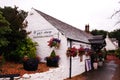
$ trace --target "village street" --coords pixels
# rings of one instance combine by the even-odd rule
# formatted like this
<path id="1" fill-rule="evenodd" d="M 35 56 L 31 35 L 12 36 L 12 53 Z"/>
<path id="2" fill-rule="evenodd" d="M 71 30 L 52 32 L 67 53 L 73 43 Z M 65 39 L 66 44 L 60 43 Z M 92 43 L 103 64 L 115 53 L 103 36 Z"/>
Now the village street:
<path id="1" fill-rule="evenodd" d="M 120 80 L 120 60 L 118 61 L 119 60 L 114 57 L 109 56 L 109 59 L 106 61 L 105 62 L 103 66 L 98 68 L 97 70 L 92 70 L 88 72 L 86 72 L 82 74 L 77 76 L 70 79 L 65 79 L 68 80 Z"/>

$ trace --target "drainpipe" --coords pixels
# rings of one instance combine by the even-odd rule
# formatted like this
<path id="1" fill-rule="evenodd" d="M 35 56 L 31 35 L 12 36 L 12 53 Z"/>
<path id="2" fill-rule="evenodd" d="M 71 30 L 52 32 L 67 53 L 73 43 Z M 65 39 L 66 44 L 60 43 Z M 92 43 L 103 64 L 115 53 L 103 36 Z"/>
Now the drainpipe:
<path id="1" fill-rule="evenodd" d="M 72 67 L 72 56 L 70 54 L 70 63 L 69 74 L 69 78 L 71 79 Z M 70 48 L 72 48 L 72 40 L 70 40 Z"/>

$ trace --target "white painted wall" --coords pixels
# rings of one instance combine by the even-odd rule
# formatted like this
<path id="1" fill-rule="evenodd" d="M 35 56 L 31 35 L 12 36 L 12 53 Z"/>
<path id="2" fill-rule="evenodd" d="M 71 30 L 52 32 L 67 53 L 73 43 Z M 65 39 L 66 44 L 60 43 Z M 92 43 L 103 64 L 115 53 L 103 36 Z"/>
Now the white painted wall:
<path id="1" fill-rule="evenodd" d="M 75 76 L 80 74 L 84 72 L 85 72 L 85 61 L 86 59 L 90 59 L 90 57 L 88 56 L 83 55 L 83 59 L 81 63 L 80 61 L 80 57 L 79 56 L 73 57 L 72 58 L 72 76 Z M 78 42 L 74 42 L 73 40 L 72 45 L 72 47 L 76 47 L 78 50 L 81 46 L 79 45 L 82 45 L 83 48 L 88 48 L 92 47 L 88 44 Z M 70 61 L 68 57 L 68 62 L 70 66 Z M 68 44 L 68 47 L 70 47 L 70 41 Z"/>
<path id="2" fill-rule="evenodd" d="M 30 11 L 28 15 L 25 20 L 26 21 L 28 21 L 28 28 L 27 26 L 26 30 L 31 32 L 31 34 L 29 35 L 32 39 L 38 43 L 37 50 L 37 55 L 40 56 L 41 60 L 41 62 L 45 62 L 44 58 L 47 56 L 49 56 L 53 49 L 55 50 L 56 54 L 60 56 L 60 59 L 59 66 L 65 67 L 61 69 L 64 69 L 60 71 L 59 70 L 59 75 L 62 75 L 64 72 L 64 76 L 62 77 L 66 78 L 69 77 L 69 68 L 70 63 L 69 59 L 66 55 L 67 48 L 71 46 L 70 45 L 69 41 L 67 41 L 67 38 L 63 35 L 53 26 L 47 21 L 39 14 L 33 9 L 32 8 L 31 13 Z M 84 60 L 90 58 L 88 57 L 83 56 L 83 60 L 84 61 L 80 62 L 80 58 L 78 56 L 74 58 L 72 58 L 72 76 L 73 76 L 83 73 L 85 70 L 85 64 Z M 48 42 L 52 37 L 59 38 L 61 40 L 60 47 L 57 49 L 51 48 L 48 46 Z M 76 42 L 72 43 L 72 45 L 78 48 L 80 47 L 79 45 L 81 44 L 85 46 L 83 47 L 90 47 L 90 45 L 82 43 L 81 43 Z M 51 33 L 49 34 L 44 34 L 43 35 L 44 31 L 51 31 Z"/>
<path id="3" fill-rule="evenodd" d="M 80 74 L 84 72 L 85 72 L 85 59 L 90 59 L 90 57 L 88 56 L 83 55 L 83 60 L 84 61 L 80 62 L 80 57 L 79 56 L 75 57 L 72 58 L 72 76 L 75 76 Z"/>
<path id="4" fill-rule="evenodd" d="M 115 46 L 113 42 L 112 44 L 112 42 L 108 36 L 107 36 L 105 40 L 106 42 L 106 47 L 105 45 L 106 50 L 116 50 L 117 48 L 116 44 Z"/>

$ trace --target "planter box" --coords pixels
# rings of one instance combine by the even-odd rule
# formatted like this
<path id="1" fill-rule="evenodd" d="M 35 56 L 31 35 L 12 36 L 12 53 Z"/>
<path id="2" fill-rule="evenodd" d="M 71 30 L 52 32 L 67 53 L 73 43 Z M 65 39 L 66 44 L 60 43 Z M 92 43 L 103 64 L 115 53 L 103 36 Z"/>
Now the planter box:
<path id="1" fill-rule="evenodd" d="M 39 61 L 36 59 L 29 59 L 23 62 L 23 68 L 28 71 L 34 71 L 38 69 L 38 65 Z"/>

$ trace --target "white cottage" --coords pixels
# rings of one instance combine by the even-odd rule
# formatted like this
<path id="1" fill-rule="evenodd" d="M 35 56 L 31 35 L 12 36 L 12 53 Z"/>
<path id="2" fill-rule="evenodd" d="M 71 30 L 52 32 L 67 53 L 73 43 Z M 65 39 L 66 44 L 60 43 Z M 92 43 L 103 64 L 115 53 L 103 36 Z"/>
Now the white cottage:
<path id="1" fill-rule="evenodd" d="M 26 30 L 31 32 L 31 34 L 29 35 L 32 39 L 38 43 L 37 50 L 37 56 L 38 54 L 41 58 L 41 62 L 45 62 L 45 59 L 43 59 L 47 56 L 49 56 L 53 49 L 55 50 L 56 54 L 60 56 L 59 68 L 60 67 L 64 67 L 64 69 L 62 73 L 63 76 L 64 74 L 64 78 L 71 77 L 72 75 L 72 77 L 82 73 L 85 72 L 85 59 L 89 59 L 89 57 L 83 56 L 83 60 L 84 61 L 80 62 L 80 57 L 76 56 L 77 57 L 72 57 L 72 62 L 70 66 L 70 58 L 66 56 L 66 52 L 68 48 L 69 47 L 73 47 L 80 48 L 80 44 L 81 45 L 85 48 L 89 48 L 92 46 L 89 43 L 88 39 L 91 38 L 91 35 L 70 25 L 63 22 L 46 14 L 42 12 L 32 8 L 25 20 L 24 22 L 26 21 L 28 22 Z M 52 38 L 57 38 L 61 40 L 60 47 L 58 48 L 52 48 L 48 46 L 48 41 Z M 71 71 L 70 69 L 71 66 Z M 59 73 L 60 75 L 60 72 Z"/>
<path id="2" fill-rule="evenodd" d="M 106 47 L 105 45 L 106 50 L 114 50 L 118 49 L 118 41 L 114 38 L 109 38 L 108 34 L 105 39 L 106 43 Z"/>

